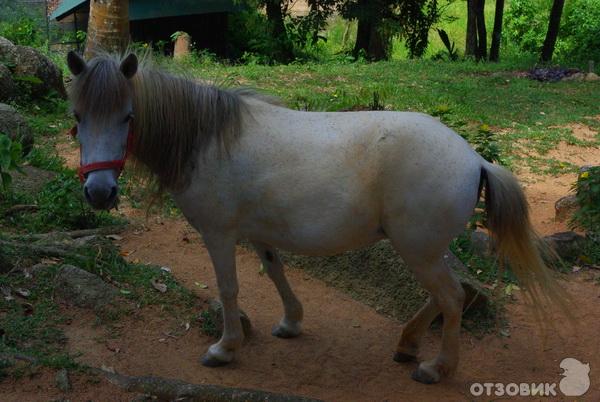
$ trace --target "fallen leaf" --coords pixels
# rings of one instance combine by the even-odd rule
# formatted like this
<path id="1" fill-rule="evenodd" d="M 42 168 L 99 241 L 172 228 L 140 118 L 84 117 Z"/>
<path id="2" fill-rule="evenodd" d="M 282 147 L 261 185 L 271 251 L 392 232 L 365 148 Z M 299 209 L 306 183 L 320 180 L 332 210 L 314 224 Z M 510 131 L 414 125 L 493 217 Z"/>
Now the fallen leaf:
<path id="1" fill-rule="evenodd" d="M 7 286 L 0 286 L 0 292 L 6 301 L 10 301 L 15 299 L 14 298 L 12 295 L 11 289 Z"/>
<path id="2" fill-rule="evenodd" d="M 132 294 L 131 293 L 131 291 L 123 289 L 120 289 L 120 293 L 126 295 Z"/>
<path id="3" fill-rule="evenodd" d="M 190 328 L 190 323 L 188 322 L 186 322 L 184 328 L 185 326 L 185 330 L 188 331 Z"/>
<path id="4" fill-rule="evenodd" d="M 164 293 L 167 291 L 167 287 L 165 283 L 160 282 L 155 279 L 154 278 L 151 282 L 153 288 L 162 293 Z"/>
<path id="5" fill-rule="evenodd" d="M 581 267 L 579 266 L 573 266 L 572 268 L 572 272 L 574 273 L 580 271 L 581 269 Z"/>
<path id="6" fill-rule="evenodd" d="M 195 282 L 195 285 L 202 289 L 207 289 L 208 287 L 209 286 L 205 284 L 200 282 Z"/>
<path id="7" fill-rule="evenodd" d="M 117 241 L 119 241 L 123 239 L 121 236 L 114 234 L 109 234 L 111 235 L 107 235 L 106 238 Z"/>
<path id="8" fill-rule="evenodd" d="M 54 265 L 58 264 L 61 260 L 60 259 L 53 257 L 49 257 L 51 258 L 42 258 L 40 262 L 41 264 L 46 265 Z"/>
<path id="9" fill-rule="evenodd" d="M 258 272 L 261 276 L 265 274 L 266 272 L 265 268 L 263 264 L 261 264 Z"/>
<path id="10" fill-rule="evenodd" d="M 169 273 L 173 272 L 170 270 L 172 269 L 166 266 L 162 266 L 160 269 L 160 270 L 165 272 Z"/>
<path id="11" fill-rule="evenodd" d="M 15 291 L 15 293 L 21 296 L 26 298 L 30 296 L 30 291 L 25 289 L 19 288 L 18 287 Z"/>
<path id="12" fill-rule="evenodd" d="M 114 368 L 113 367 L 105 366 L 103 363 L 101 366 L 101 370 L 110 373 L 116 373 Z"/>
<path id="13" fill-rule="evenodd" d="M 510 330 L 506 329 L 501 329 L 499 332 L 501 336 L 506 337 L 510 337 Z"/>
<path id="14" fill-rule="evenodd" d="M 120 257 L 121 256 L 125 257 L 129 255 L 131 253 L 128 251 L 120 251 L 119 255 L 120 253 Z"/>

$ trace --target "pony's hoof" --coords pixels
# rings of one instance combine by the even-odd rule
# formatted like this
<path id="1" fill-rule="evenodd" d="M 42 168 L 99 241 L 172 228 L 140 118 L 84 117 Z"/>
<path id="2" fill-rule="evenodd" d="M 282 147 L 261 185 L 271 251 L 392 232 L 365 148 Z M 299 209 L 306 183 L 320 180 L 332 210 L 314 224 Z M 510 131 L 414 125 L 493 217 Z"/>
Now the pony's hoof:
<path id="1" fill-rule="evenodd" d="M 207 353 L 201 359 L 201 363 L 203 366 L 212 368 L 219 367 L 229 364 L 229 362 L 228 361 L 224 361 L 219 359 L 214 356 L 212 356 Z"/>
<path id="2" fill-rule="evenodd" d="M 293 338 L 299 336 L 301 332 L 301 328 L 299 323 L 293 324 L 287 323 L 282 321 L 281 323 L 273 327 L 272 332 L 271 332 L 273 336 L 286 339 L 289 338 Z"/>
<path id="3" fill-rule="evenodd" d="M 429 367 L 421 363 L 417 369 L 412 373 L 412 379 L 421 383 L 426 384 L 434 384 L 440 382 L 440 374 L 433 367 Z"/>
<path id="4" fill-rule="evenodd" d="M 400 363 L 411 362 L 416 360 L 416 356 L 411 354 L 400 352 L 396 352 L 394 355 L 393 360 Z"/>

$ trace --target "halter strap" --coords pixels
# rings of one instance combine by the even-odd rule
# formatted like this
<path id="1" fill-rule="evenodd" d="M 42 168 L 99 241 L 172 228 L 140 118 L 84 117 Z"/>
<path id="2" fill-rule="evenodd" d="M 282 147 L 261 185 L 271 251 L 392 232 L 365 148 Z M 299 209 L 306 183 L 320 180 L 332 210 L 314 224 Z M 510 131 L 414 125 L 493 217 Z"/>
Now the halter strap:
<path id="1" fill-rule="evenodd" d="M 80 162 L 80 166 L 77 171 L 81 183 L 85 182 L 87 174 L 94 171 L 102 170 L 115 169 L 119 175 L 122 173 L 127 159 L 133 148 L 134 137 L 133 126 L 130 121 L 126 149 L 122 159 L 96 162 L 84 165 Z M 77 126 L 73 126 L 69 131 L 69 134 L 74 137 L 77 135 Z M 80 147 L 80 160 L 81 162 L 81 145 Z"/>

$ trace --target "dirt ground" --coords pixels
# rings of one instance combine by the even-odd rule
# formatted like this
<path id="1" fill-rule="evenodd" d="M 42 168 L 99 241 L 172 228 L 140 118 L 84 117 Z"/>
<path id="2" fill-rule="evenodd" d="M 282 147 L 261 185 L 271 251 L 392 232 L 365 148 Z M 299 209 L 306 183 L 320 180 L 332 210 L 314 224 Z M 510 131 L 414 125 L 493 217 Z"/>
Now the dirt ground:
<path id="1" fill-rule="evenodd" d="M 198 361 L 213 340 L 200 333 L 197 323 L 181 336 L 173 337 L 164 334 L 174 327 L 184 325 L 157 311 L 130 318 L 120 323 L 118 333 L 113 337 L 95 323 L 94 314 L 81 310 L 69 311 L 79 317 L 65 328 L 70 351 L 81 353 L 80 361 L 95 366 L 113 367 L 118 372 L 130 375 L 154 375 L 179 379 L 194 383 L 217 384 L 309 396 L 330 401 L 449 401 L 474 400 L 469 391 L 471 383 L 497 382 L 508 383 L 535 382 L 556 383 L 557 398 L 522 398 L 526 400 L 575 400 L 561 396 L 558 385 L 561 379 L 559 364 L 563 358 L 572 357 L 590 365 L 591 386 L 585 396 L 576 400 L 600 401 L 600 343 L 597 338 L 600 327 L 600 288 L 597 283 L 600 271 L 584 270 L 571 274 L 564 284 L 574 297 L 576 309 L 572 314 L 579 326 L 570 329 L 561 316 L 553 313 L 546 319 L 556 327 L 543 336 L 528 310 L 518 299 L 508 307 L 509 332 L 488 335 L 479 340 L 467 333 L 462 333 L 460 366 L 455 376 L 436 385 L 424 385 L 411 380 L 410 375 L 417 363 L 399 364 L 391 360 L 402 325 L 296 269 L 287 269 L 287 276 L 305 308 L 304 332 L 299 338 L 285 340 L 272 337 L 269 330 L 280 318 L 283 309 L 274 288 L 267 277 L 259 274 L 260 261 L 251 251 L 239 248 L 237 254 L 241 306 L 251 318 L 254 330 L 233 364 L 220 368 L 205 368 Z M 170 267 L 179 281 L 203 298 L 217 297 L 217 290 L 209 256 L 199 237 L 183 219 L 144 219 L 139 212 L 127 211 L 132 220 L 145 225 L 146 231 L 130 230 L 124 234 L 119 246 L 130 253 L 127 258 Z M 136 395 L 124 392 L 105 381 L 73 375 L 73 391 L 63 394 L 55 388 L 53 372 L 45 371 L 35 376 L 18 380 L 5 380 L 0 386 L 0 401 L 48 401 L 63 397 L 72 401 L 131 401 Z M 521 176 L 532 208 L 532 218 L 538 231 L 547 234 L 567 229 L 564 223 L 554 222 L 554 201 L 566 194 L 577 176 L 573 174 L 536 180 L 525 174 Z M 440 332 L 432 329 L 427 335 L 421 352 L 424 359 L 433 356 L 439 348 Z M 600 164 L 600 150 L 596 149 L 585 164 Z M 76 163 L 71 146 L 62 149 L 70 163 Z M 491 396 L 480 400 L 501 400 L 510 398 Z M 208 289 L 200 289 L 194 282 L 207 283 Z"/>

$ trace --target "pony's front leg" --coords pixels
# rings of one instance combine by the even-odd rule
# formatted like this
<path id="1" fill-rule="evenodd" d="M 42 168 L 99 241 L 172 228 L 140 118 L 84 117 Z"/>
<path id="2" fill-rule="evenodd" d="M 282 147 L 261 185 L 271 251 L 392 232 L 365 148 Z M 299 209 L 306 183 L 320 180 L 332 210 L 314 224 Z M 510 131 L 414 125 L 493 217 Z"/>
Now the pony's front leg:
<path id="1" fill-rule="evenodd" d="M 204 235 L 204 242 L 208 250 L 214 266 L 220 298 L 223 306 L 223 333 L 219 341 L 210 347 L 202 359 L 202 365 L 209 367 L 215 367 L 227 364 L 233 360 L 236 350 L 240 348 L 244 337 L 237 302 L 238 286 L 235 263 L 235 246 L 236 242 L 234 236 L 214 235 Z"/>

